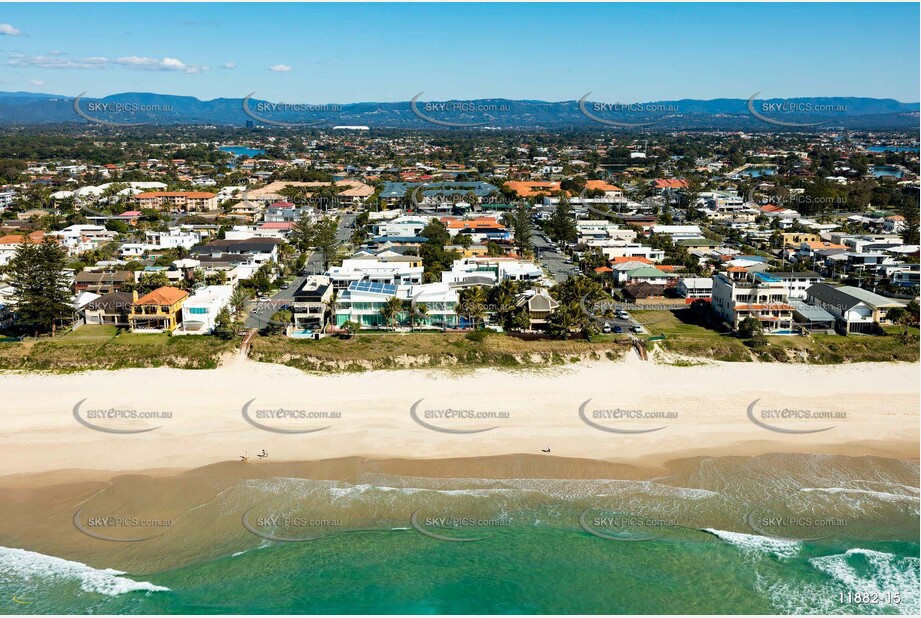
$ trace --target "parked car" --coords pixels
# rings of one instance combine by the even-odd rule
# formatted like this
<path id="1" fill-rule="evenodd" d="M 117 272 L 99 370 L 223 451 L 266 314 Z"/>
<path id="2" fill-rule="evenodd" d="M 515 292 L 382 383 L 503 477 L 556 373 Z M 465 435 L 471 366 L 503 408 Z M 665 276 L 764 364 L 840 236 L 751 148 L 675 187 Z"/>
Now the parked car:
<path id="1" fill-rule="evenodd" d="M 601 329 L 603 333 L 607 334 L 612 332 L 612 328 L 610 324 L 606 323 L 605 323 Z"/>
<path id="2" fill-rule="evenodd" d="M 291 284 L 286 282 L 280 286 L 280 289 L 287 290 L 285 289 L 289 289 L 290 285 Z"/>
<path id="3" fill-rule="evenodd" d="M 625 320 L 629 319 L 629 314 L 624 310 L 618 310 L 615 312 L 615 316 L 619 319 Z"/>
<path id="4" fill-rule="evenodd" d="M 614 324 L 613 331 L 615 334 L 619 334 L 623 333 L 623 328 L 619 325 L 615 325 Z"/>
<path id="5" fill-rule="evenodd" d="M 634 325 L 629 328 L 632 333 L 639 334 L 642 332 L 642 328 L 639 326 Z"/>

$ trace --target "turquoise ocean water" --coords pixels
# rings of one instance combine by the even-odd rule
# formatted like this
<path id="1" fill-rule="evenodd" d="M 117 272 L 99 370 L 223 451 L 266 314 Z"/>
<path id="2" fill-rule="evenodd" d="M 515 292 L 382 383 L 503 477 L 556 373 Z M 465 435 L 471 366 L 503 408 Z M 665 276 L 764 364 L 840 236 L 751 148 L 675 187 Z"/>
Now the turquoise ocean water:
<path id="1" fill-rule="evenodd" d="M 368 474 L 348 482 L 280 478 L 240 482 L 184 518 L 215 529 L 227 522 L 226 547 L 178 567 L 141 569 L 128 574 L 15 548 L 0 548 L 0 613 L 292 614 L 305 613 L 515 613 L 614 614 L 723 613 L 918 614 L 919 606 L 918 463 L 854 458 L 830 467 L 823 459 L 792 461 L 786 471 L 780 458 L 754 463 L 727 458 L 688 473 L 651 481 L 434 479 Z M 310 531 L 308 542 L 271 541 L 242 528 L 240 512 L 323 518 L 337 528 Z M 307 538 L 305 530 L 250 516 L 251 528 L 277 538 Z M 195 543 L 165 537 L 164 544 L 147 550 L 166 559 Z M 863 593 L 874 602 L 848 602 L 847 593 Z"/>

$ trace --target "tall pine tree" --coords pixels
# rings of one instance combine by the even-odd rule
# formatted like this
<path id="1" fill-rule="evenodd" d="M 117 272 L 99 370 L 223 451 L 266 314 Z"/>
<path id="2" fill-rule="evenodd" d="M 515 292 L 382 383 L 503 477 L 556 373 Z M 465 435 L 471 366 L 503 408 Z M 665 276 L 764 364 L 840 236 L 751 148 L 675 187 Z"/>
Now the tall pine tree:
<path id="1" fill-rule="evenodd" d="M 59 327 L 72 321 L 74 312 L 71 302 L 70 287 L 65 275 L 67 256 L 64 249 L 48 237 L 40 244 L 35 244 L 25 237 L 7 267 L 7 279 L 13 290 L 12 298 L 15 303 L 15 327 L 19 331 L 36 335 L 50 332 L 53 335 Z"/>

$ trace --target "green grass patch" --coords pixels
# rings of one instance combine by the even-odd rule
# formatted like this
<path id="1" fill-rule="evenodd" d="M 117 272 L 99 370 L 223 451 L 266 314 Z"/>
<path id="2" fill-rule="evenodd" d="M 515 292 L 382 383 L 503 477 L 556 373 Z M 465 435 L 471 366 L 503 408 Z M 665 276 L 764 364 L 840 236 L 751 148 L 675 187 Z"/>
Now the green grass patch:
<path id="1" fill-rule="evenodd" d="M 732 362 L 749 362 L 754 358 L 767 362 L 797 362 L 813 364 L 832 364 L 862 362 L 919 362 L 919 332 L 917 328 L 910 328 L 907 335 L 894 328 L 886 336 L 854 335 L 766 336 L 766 344 L 756 347 L 746 346 L 744 341 L 731 335 L 724 335 L 712 329 L 693 323 L 693 313 L 688 309 L 681 309 L 673 312 L 664 310 L 652 311 L 637 310 L 630 312 L 653 334 L 667 336 L 661 344 L 666 350 L 685 356 Z"/>
<path id="2" fill-rule="evenodd" d="M 0 342 L 0 369 L 46 371 L 63 373 L 89 370 L 146 367 L 170 367 L 192 369 L 206 369 L 218 367 L 222 354 L 235 350 L 238 344 L 237 340 L 228 341 L 209 336 L 189 336 L 173 337 L 163 334 L 136 334 L 118 331 L 114 327 L 102 326 L 85 326 L 58 338 L 28 339 L 18 342 Z"/>
<path id="3" fill-rule="evenodd" d="M 544 339 L 528 341 L 501 333 L 491 332 L 487 337 L 476 333 L 416 333 L 377 335 L 360 335 L 346 339 L 330 337 L 318 340 L 294 340 L 279 336 L 260 336 L 253 341 L 250 353 L 251 358 L 263 362 L 281 363 L 308 371 L 343 371 L 412 368 L 450 368 L 471 369 L 485 367 L 496 367 L 513 369 L 546 367 L 564 364 L 586 358 L 613 360 L 622 357 L 629 347 L 617 341 L 555 340 Z"/>

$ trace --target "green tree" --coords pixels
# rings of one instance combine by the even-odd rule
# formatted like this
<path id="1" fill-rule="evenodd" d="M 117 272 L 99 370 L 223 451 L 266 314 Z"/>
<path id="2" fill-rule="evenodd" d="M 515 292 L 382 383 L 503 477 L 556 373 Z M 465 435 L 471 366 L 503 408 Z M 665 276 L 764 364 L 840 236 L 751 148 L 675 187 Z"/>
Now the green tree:
<path id="1" fill-rule="evenodd" d="M 424 319 L 428 314 L 428 306 L 424 303 L 417 303 L 410 302 L 409 307 L 409 313 L 411 328 L 412 332 L 414 330 L 417 319 Z"/>
<path id="2" fill-rule="evenodd" d="M 569 200 L 565 196 L 561 196 L 557 205 L 546 224 L 546 230 L 551 239 L 556 242 L 574 242 L 577 238 L 577 230 L 575 220 Z"/>
<path id="3" fill-rule="evenodd" d="M 461 290 L 457 311 L 468 319 L 476 327 L 477 323 L 483 320 L 487 313 L 487 295 L 484 289 L 480 286 L 469 288 Z"/>
<path id="4" fill-rule="evenodd" d="M 217 315 L 215 322 L 214 335 L 222 339 L 229 339 L 233 337 L 233 321 L 228 307 L 223 307 Z"/>
<path id="5" fill-rule="evenodd" d="M 234 316 L 239 315 L 251 297 L 251 293 L 248 289 L 238 286 L 233 292 L 230 298 L 229 305 L 233 312 Z"/>
<path id="6" fill-rule="evenodd" d="M 393 296 L 386 301 L 379 311 L 385 322 L 389 327 L 394 328 L 399 315 L 403 310 L 403 301 L 395 296 Z"/>
<path id="7" fill-rule="evenodd" d="M 760 322 L 756 318 L 749 316 L 744 319 L 739 323 L 738 332 L 741 337 L 745 339 L 752 339 L 759 335 L 763 335 L 763 328 Z"/>
<path id="8" fill-rule="evenodd" d="M 6 277 L 13 290 L 15 325 L 19 330 L 37 335 L 50 332 L 53 336 L 57 328 L 73 320 L 74 312 L 70 302 L 70 288 L 64 272 L 67 261 L 66 251 L 48 237 L 40 244 L 34 244 L 26 235 L 7 267 Z"/>
<path id="9" fill-rule="evenodd" d="M 514 212 L 506 216 L 506 225 L 511 227 L 514 245 L 518 254 L 523 255 L 531 251 L 532 247 L 533 231 L 533 224 L 529 211 L 523 203 L 519 203 Z"/>
<path id="10" fill-rule="evenodd" d="M 341 243 L 337 237 L 338 227 L 338 219 L 330 217 L 321 219 L 312 226 L 312 244 L 320 253 L 322 257 L 324 271 L 329 269 L 331 261 L 337 255 L 339 247 Z"/>

